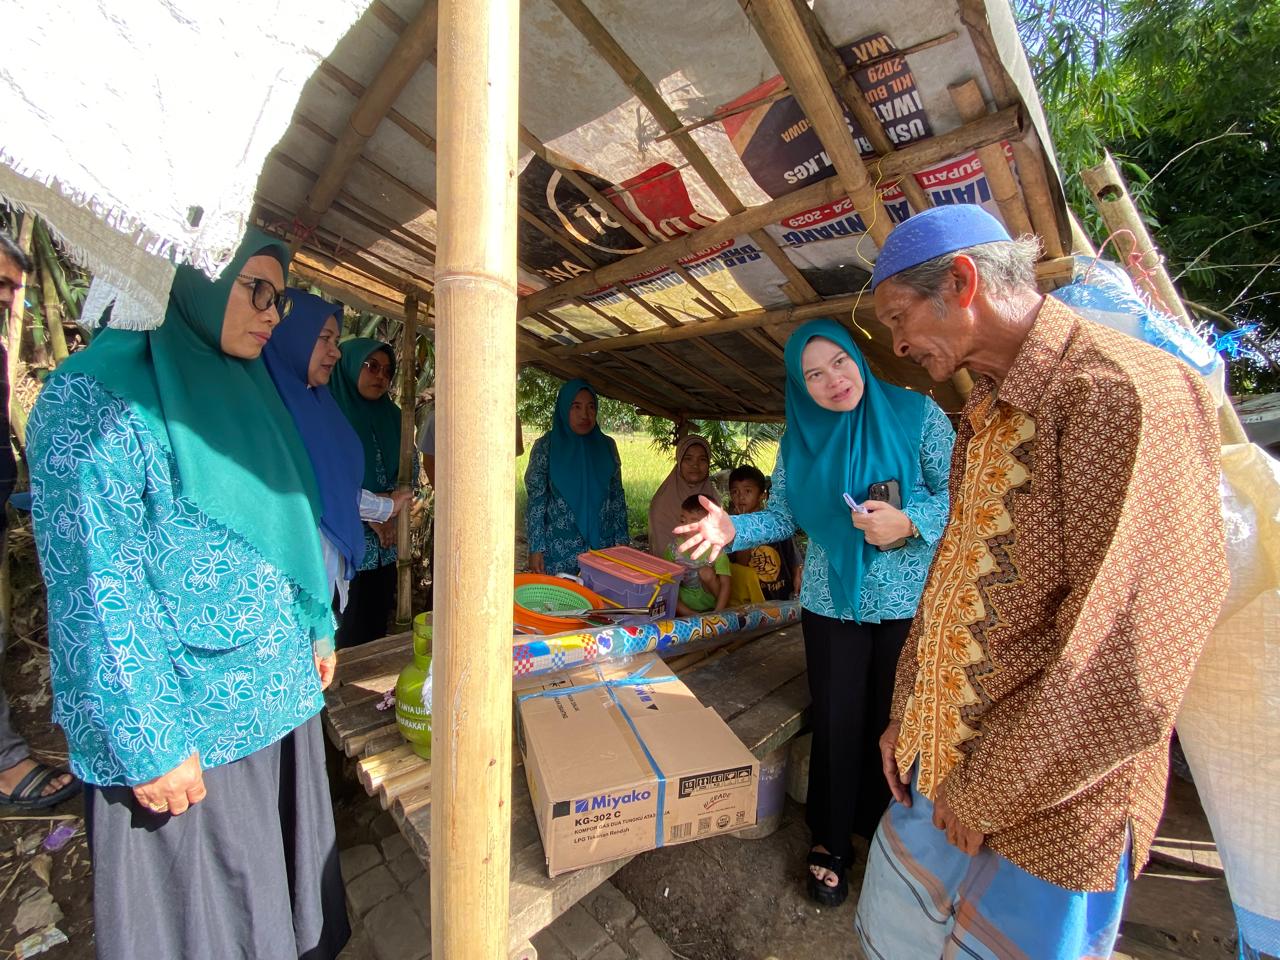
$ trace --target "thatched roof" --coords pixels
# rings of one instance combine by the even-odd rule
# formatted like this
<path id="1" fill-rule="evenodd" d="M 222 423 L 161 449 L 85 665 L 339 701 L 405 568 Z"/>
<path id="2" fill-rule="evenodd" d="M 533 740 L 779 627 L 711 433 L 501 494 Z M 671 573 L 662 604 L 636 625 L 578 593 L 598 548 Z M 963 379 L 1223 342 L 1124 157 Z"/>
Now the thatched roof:
<path id="1" fill-rule="evenodd" d="M 778 0 L 527 0 L 521 21 L 520 346 L 522 358 L 562 376 L 584 375 L 606 393 L 655 413 L 735 419 L 778 419 L 782 412 L 782 344 L 795 322 L 823 314 L 850 320 L 855 305 L 871 365 L 889 380 L 932 392 L 947 410 L 959 408 L 964 383 L 935 385 L 911 363 L 895 358 L 862 290 L 877 246 L 906 211 L 944 202 L 981 202 L 1016 232 L 1035 231 L 1045 243 L 1045 284 L 1062 274 L 1072 235 L 1043 119 L 1005 0 L 913 0 L 866 3 Z M 345 302 L 401 317 L 406 294 L 429 303 L 436 250 L 434 0 L 376 0 L 314 73 L 258 187 L 256 216 L 301 242 L 295 272 Z"/>

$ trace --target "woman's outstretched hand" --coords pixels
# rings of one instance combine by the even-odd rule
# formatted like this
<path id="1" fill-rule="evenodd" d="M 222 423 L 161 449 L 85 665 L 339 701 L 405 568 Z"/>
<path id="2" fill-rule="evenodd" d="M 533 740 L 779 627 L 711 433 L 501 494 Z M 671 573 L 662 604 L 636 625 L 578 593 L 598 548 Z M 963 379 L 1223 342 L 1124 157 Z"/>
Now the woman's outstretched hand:
<path id="1" fill-rule="evenodd" d="M 707 559 L 711 563 L 725 550 L 735 537 L 736 532 L 731 518 L 719 505 L 705 497 L 700 496 L 699 501 L 707 511 L 707 515 L 697 523 L 679 526 L 673 529 L 673 533 L 680 535 L 692 534 L 688 538 L 679 544 L 679 551 L 684 552 L 693 551 L 691 555 L 694 559 L 699 559 L 710 549 Z"/>

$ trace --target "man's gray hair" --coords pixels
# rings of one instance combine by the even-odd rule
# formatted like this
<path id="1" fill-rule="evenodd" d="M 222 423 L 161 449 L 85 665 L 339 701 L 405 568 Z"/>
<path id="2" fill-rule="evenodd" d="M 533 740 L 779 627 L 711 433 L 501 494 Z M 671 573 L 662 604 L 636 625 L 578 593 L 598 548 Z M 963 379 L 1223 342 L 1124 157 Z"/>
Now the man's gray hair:
<path id="1" fill-rule="evenodd" d="M 983 283 L 994 294 L 1006 294 L 1025 287 L 1036 288 L 1035 264 L 1041 252 L 1041 245 L 1038 238 L 1028 235 L 1015 240 L 986 243 L 948 253 L 901 271 L 887 278 L 942 306 L 942 288 L 958 255 L 967 255 L 973 260 Z"/>

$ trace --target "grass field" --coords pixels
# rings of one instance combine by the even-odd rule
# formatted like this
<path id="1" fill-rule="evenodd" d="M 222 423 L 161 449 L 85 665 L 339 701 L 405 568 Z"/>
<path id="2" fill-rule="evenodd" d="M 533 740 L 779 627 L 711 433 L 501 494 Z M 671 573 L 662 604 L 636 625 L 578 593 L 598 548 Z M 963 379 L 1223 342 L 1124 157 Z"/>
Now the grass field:
<path id="1" fill-rule="evenodd" d="M 662 452 L 655 450 L 649 437 L 643 434 L 619 434 L 614 436 L 622 463 L 622 475 L 628 511 L 628 527 L 632 537 L 647 534 L 647 519 L 648 505 L 658 487 L 671 469 L 673 452 Z M 527 495 L 524 484 L 524 475 L 532 442 L 530 433 L 526 431 L 526 453 L 516 460 L 516 503 L 518 523 L 522 529 L 527 501 Z M 762 458 L 761 469 L 768 473 L 772 467 L 776 453 L 770 449 Z"/>

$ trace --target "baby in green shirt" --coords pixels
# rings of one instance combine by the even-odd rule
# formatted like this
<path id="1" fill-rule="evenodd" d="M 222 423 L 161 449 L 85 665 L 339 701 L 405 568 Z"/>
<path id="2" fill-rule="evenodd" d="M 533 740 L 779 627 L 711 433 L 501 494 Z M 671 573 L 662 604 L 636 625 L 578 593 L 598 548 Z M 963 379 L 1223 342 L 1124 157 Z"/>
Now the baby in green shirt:
<path id="1" fill-rule="evenodd" d="M 666 559 L 682 564 L 685 568 L 678 596 L 677 611 L 680 616 L 694 616 L 702 613 L 722 610 L 728 606 L 731 589 L 731 575 L 730 560 L 727 554 L 721 553 L 713 563 L 709 563 L 705 557 L 694 559 L 687 553 L 679 551 L 676 544 L 672 543 L 666 550 Z M 707 512 L 695 494 L 684 500 L 681 505 L 681 524 L 694 524 L 706 516 Z"/>

